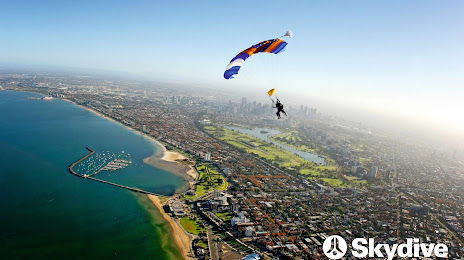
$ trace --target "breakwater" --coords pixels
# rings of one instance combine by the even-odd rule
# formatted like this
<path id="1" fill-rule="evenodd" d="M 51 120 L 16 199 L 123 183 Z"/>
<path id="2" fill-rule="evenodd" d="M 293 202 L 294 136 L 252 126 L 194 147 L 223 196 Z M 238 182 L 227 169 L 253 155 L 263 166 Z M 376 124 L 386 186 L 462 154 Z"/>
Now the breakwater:
<path id="1" fill-rule="evenodd" d="M 90 153 L 81 158 L 72 164 L 68 167 L 69 172 L 74 175 L 81 178 L 88 179 L 111 185 L 129 190 L 140 193 L 154 195 L 162 197 L 167 197 L 162 195 L 137 188 L 126 186 L 103 180 L 92 177 L 91 176 L 96 174 L 101 170 L 97 170 L 96 172 L 89 174 L 79 174 L 73 170 L 75 166 L 94 154 L 96 152 L 87 146 L 86 148 Z"/>

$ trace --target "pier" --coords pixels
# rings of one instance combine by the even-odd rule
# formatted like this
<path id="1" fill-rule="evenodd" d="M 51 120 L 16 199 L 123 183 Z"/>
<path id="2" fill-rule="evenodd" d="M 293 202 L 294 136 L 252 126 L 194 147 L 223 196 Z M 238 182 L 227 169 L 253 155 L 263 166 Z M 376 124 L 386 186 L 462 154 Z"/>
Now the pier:
<path id="1" fill-rule="evenodd" d="M 79 174 L 74 171 L 74 167 L 78 164 L 86 159 L 95 153 L 96 152 L 88 147 L 85 148 L 90 152 L 90 153 L 86 155 L 77 161 L 72 164 L 68 167 L 69 172 L 74 175 L 81 178 L 88 179 L 104 183 L 111 185 L 129 190 L 140 193 L 154 195 L 162 197 L 166 197 L 166 196 L 151 192 L 136 188 L 122 185 L 103 180 L 92 177 L 91 176 L 96 174 L 102 170 L 102 169 L 99 170 L 93 173 L 88 175 L 86 174 Z"/>

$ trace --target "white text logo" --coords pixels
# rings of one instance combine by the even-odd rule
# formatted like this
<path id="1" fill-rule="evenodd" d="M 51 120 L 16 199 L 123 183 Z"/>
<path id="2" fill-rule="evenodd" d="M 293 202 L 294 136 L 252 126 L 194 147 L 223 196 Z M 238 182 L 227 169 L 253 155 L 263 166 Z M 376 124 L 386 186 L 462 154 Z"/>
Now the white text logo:
<path id="1" fill-rule="evenodd" d="M 448 255 L 448 249 L 447 245 L 439 243 L 438 244 L 430 243 L 419 243 L 419 238 L 410 238 L 406 239 L 406 243 L 400 244 L 376 244 L 373 238 L 366 239 L 364 238 L 355 238 L 352 242 L 352 250 L 351 252 L 354 257 L 361 258 L 370 257 L 385 258 L 392 260 L 397 254 L 399 258 L 420 257 L 431 257 L 433 256 L 446 258 Z M 323 250 L 326 256 L 331 259 L 339 259 L 345 255 L 347 251 L 347 245 L 345 241 L 342 237 L 334 235 L 329 237 L 324 241 Z"/>

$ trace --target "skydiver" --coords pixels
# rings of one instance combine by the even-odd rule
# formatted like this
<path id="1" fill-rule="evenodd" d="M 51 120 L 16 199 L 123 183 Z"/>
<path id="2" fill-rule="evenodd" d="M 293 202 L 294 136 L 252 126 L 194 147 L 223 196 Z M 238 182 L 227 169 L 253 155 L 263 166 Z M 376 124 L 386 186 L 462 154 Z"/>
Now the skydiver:
<path id="1" fill-rule="evenodd" d="M 277 108 L 277 110 L 276 114 L 279 120 L 281 117 L 280 113 L 282 112 L 286 116 L 287 116 L 286 112 L 283 109 L 284 106 L 283 105 L 278 98 L 276 99 L 277 101 L 274 107 L 275 108 Z"/>

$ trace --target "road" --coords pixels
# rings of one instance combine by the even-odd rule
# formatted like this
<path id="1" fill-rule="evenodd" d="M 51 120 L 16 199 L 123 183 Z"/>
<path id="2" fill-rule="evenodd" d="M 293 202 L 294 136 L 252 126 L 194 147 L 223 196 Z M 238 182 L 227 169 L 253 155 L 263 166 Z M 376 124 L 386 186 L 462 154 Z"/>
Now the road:
<path id="1" fill-rule="evenodd" d="M 214 236 L 210 227 L 208 227 L 207 230 L 208 248 L 209 246 L 210 256 L 211 260 L 219 260 L 218 252 L 216 242 L 214 238 Z"/>

